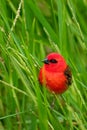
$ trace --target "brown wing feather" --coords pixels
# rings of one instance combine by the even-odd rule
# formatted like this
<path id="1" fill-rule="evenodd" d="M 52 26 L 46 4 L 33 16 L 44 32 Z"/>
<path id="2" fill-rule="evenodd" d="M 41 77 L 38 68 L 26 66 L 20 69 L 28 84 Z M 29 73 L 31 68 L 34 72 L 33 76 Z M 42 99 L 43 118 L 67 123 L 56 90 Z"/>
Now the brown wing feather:
<path id="1" fill-rule="evenodd" d="M 71 70 L 69 66 L 68 65 L 64 72 L 65 75 L 67 79 L 67 84 L 70 85 L 71 85 L 72 81 L 72 75 Z"/>

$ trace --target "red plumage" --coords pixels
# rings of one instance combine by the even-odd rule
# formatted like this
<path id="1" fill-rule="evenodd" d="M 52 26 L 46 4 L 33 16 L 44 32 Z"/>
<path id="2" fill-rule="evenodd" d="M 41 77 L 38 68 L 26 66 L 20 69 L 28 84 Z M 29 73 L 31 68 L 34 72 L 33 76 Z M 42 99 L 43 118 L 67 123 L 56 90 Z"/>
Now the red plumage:
<path id="1" fill-rule="evenodd" d="M 40 70 L 39 75 L 39 80 L 40 84 L 47 87 L 50 91 L 60 94 L 67 90 L 69 85 L 70 85 L 72 80 L 71 71 L 65 60 L 60 54 L 56 53 L 52 53 L 48 55 L 44 61 L 44 65 L 43 66 Z"/>

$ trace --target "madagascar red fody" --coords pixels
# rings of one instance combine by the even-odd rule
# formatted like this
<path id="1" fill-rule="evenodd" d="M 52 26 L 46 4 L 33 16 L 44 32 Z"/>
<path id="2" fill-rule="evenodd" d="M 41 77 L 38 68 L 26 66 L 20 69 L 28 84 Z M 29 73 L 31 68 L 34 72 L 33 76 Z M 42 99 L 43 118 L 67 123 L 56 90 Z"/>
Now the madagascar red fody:
<path id="1" fill-rule="evenodd" d="M 72 77 L 71 71 L 65 60 L 60 54 L 56 53 L 50 53 L 43 62 L 44 62 L 44 64 L 40 70 L 39 75 L 39 81 L 41 85 L 45 86 L 52 92 L 54 92 L 60 94 L 66 91 L 67 90 L 69 85 L 71 85 Z"/>

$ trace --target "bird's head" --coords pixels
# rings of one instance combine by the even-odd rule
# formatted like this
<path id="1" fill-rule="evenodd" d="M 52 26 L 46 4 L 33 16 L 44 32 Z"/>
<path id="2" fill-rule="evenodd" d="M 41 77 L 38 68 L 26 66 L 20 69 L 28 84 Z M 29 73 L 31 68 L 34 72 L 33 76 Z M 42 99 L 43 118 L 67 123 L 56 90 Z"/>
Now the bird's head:
<path id="1" fill-rule="evenodd" d="M 56 53 L 51 53 L 46 57 L 47 58 L 43 60 L 45 69 L 48 71 L 55 72 L 62 72 L 66 69 L 67 65 L 65 60 L 64 59 L 60 54 Z"/>

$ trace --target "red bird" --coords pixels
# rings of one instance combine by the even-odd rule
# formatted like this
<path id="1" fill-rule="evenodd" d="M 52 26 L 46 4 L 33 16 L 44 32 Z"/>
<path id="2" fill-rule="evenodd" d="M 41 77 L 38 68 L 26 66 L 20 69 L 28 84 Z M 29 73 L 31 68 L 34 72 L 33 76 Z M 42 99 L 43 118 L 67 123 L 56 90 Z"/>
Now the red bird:
<path id="1" fill-rule="evenodd" d="M 61 94 L 61 93 L 65 92 L 68 88 L 69 84 L 70 86 L 72 81 L 72 76 L 71 71 L 69 67 L 64 59 L 60 54 L 56 53 L 51 53 L 45 58 L 47 59 L 43 60 L 44 64 L 42 68 L 40 69 L 39 76 L 39 81 L 41 85 L 45 86 L 51 91 L 55 93 Z"/>

